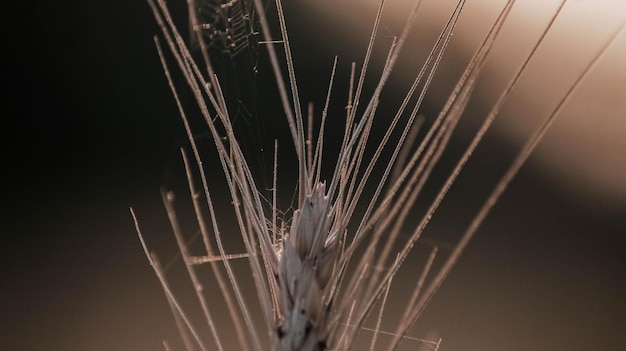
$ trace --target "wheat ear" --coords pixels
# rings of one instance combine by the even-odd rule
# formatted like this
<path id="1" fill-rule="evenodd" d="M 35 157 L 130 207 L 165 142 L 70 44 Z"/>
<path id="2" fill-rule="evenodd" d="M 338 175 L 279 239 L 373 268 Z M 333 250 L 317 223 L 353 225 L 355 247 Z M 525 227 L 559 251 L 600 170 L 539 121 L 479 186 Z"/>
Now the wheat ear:
<path id="1" fill-rule="evenodd" d="M 192 93 L 213 139 L 223 176 L 231 196 L 232 207 L 256 292 L 257 301 L 247 300 L 224 243 L 202 158 L 158 40 L 157 46 L 167 79 L 179 108 L 200 178 L 201 190 L 196 189 L 191 163 L 183 149 L 186 173 L 206 253 L 198 258 L 188 252 L 174 210 L 172 192 L 164 191 L 164 200 L 179 247 L 215 346 L 221 350 L 224 346 L 195 267 L 209 262 L 224 297 L 242 350 L 307 351 L 347 350 L 355 345 L 361 331 L 368 330 L 375 332 L 369 346 L 372 350 L 382 343 L 377 336 L 387 334 L 393 337 L 384 349 L 395 350 L 402 340 L 418 341 L 436 350 L 441 342 L 409 337 L 408 332 L 452 268 L 487 214 L 543 135 L 572 93 L 623 26 L 611 36 L 568 89 L 553 112 L 540 124 L 490 195 L 441 267 L 427 283 L 438 250 L 435 246 L 417 275 L 416 286 L 394 331 L 388 332 L 381 327 L 383 309 L 395 276 L 474 150 L 485 134 L 566 2 L 560 4 L 531 51 L 504 90 L 473 139 L 419 222 L 413 223 L 407 220 L 409 212 L 445 149 L 466 106 L 491 50 L 514 4 L 512 0 L 507 2 L 460 78 L 438 116 L 421 138 L 416 137 L 424 121 L 418 112 L 466 2 L 459 1 L 422 67 L 418 69 L 413 83 L 371 154 L 367 154 L 375 116 L 384 112 L 378 111 L 380 97 L 419 11 L 421 1 L 416 1 L 401 34 L 393 40 L 373 93 L 367 98 L 363 94 L 385 1 L 380 2 L 359 75 L 353 62 L 347 102 L 345 127 L 336 161 L 329 166 L 327 156 L 322 163 L 325 139 L 329 137 L 325 128 L 337 62 L 335 57 L 317 137 L 313 132 L 314 113 L 309 109 L 307 128 L 304 121 L 282 2 L 275 0 L 280 39 L 273 40 L 262 0 L 253 0 L 267 50 L 298 163 L 297 208 L 290 217 L 278 213 L 276 196 L 278 180 L 277 141 L 275 145 L 272 201 L 265 200 L 250 168 L 232 124 L 228 106 L 201 35 L 197 35 L 208 78 L 201 71 L 178 31 L 163 0 L 148 0 L 168 46 Z M 168 285 L 157 260 L 149 253 L 135 216 L 131 210 L 143 248 L 161 283 L 181 328 L 188 349 L 209 349 L 201 335 L 184 312 Z M 381 158 L 394 131 L 400 131 L 400 139 L 392 147 L 390 158 Z M 287 76 L 285 81 L 275 45 L 283 47 Z M 417 99 L 405 124 L 398 123 L 416 94 Z M 372 329 L 365 325 L 376 306 L 381 306 Z M 255 319 L 250 305 L 256 301 L 263 317 Z M 200 28 L 190 0 L 190 15 L 194 28 Z M 327 183 L 322 179 L 322 168 L 332 169 Z M 413 225 L 407 238 L 400 235 L 406 224 Z M 382 176 L 376 180 L 372 175 L 374 168 L 382 168 Z M 366 183 L 374 185 L 374 193 L 365 192 Z M 210 221 L 205 221 L 203 213 L 208 210 Z M 238 0 L 223 3 L 228 7 Z"/>

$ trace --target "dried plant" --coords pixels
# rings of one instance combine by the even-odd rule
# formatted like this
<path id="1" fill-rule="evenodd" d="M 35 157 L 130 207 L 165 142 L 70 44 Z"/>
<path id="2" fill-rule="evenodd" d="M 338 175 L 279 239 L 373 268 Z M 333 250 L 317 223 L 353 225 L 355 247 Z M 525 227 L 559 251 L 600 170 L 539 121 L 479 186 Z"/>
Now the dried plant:
<path id="1" fill-rule="evenodd" d="M 262 0 L 209 2 L 223 9 L 255 14 L 254 18 L 243 16 L 251 23 L 236 22 L 233 29 L 252 28 L 251 22 L 260 24 L 260 44 L 267 49 L 297 160 L 298 174 L 295 212 L 279 211 L 277 203 L 279 168 L 275 143 L 272 188 L 269 197 L 262 189 L 249 164 L 250 155 L 242 151 L 243 140 L 235 131 L 227 97 L 222 93 L 221 82 L 229 78 L 215 75 L 208 46 L 221 34 L 222 49 L 236 56 L 248 42 L 234 30 L 229 35 L 201 22 L 195 1 L 188 1 L 195 45 L 199 47 L 207 72 L 202 71 L 177 28 L 163 0 L 148 0 L 168 46 L 193 95 L 211 135 L 231 198 L 232 208 L 251 274 L 240 277 L 232 260 L 236 256 L 227 251 L 210 186 L 193 130 L 184 110 L 159 41 L 155 40 L 162 63 L 188 135 L 193 160 L 181 149 L 198 223 L 206 252 L 199 256 L 190 253 L 174 208 L 174 196 L 171 191 L 163 190 L 163 198 L 181 253 L 211 336 L 211 341 L 194 325 L 167 283 L 164 272 L 153 254 L 149 253 L 137 223 L 137 230 L 146 254 L 162 285 L 175 316 L 185 345 L 190 350 L 226 349 L 217 326 L 225 320 L 216 321 L 197 268 L 209 264 L 237 335 L 237 349 L 250 350 L 272 349 L 277 351 L 346 350 L 355 344 L 368 319 L 374 321 L 373 338 L 368 341 L 371 349 L 395 350 L 401 341 L 411 339 L 437 350 L 440 341 L 409 338 L 408 332 L 450 271 L 487 214 L 536 145 L 579 83 L 610 42 L 605 43 L 574 82 L 551 113 L 539 124 L 436 273 L 429 272 L 438 250 L 434 246 L 415 282 L 416 287 L 403 303 L 405 312 L 398 320 L 395 329 L 383 331 L 381 323 L 386 298 L 395 276 L 463 167 L 487 131 L 565 4 L 561 3 L 534 46 L 501 94 L 456 165 L 419 221 L 408 220 L 410 211 L 453 134 L 456 125 L 462 115 L 495 41 L 515 2 L 508 1 L 477 50 L 440 112 L 427 131 L 419 132 L 424 120 L 418 112 L 465 4 L 460 0 L 453 11 L 380 140 L 370 140 L 381 94 L 418 14 L 421 2 L 417 0 L 402 31 L 388 50 L 384 67 L 371 96 L 365 97 L 363 92 L 384 6 L 381 0 L 359 76 L 353 62 L 342 136 L 332 135 L 325 127 L 334 82 L 337 58 L 333 65 L 322 116 L 303 115 L 281 0 L 276 0 L 276 17 L 280 30 L 278 40 L 272 36 Z M 325 153 L 324 144 L 330 138 L 342 138 L 340 151 L 333 160 Z M 257 300 L 246 298 L 241 280 L 253 280 Z M 383 333 L 392 337 L 383 346 L 376 337 Z M 253 312 L 258 304 L 263 315 L 259 320 Z M 285 51 L 284 59 L 279 59 L 277 47 Z M 312 126 L 314 119 L 319 126 L 316 137 Z M 401 134 L 390 143 L 393 132 Z M 374 186 L 375 191 L 366 191 L 366 185 Z M 200 180 L 193 179 L 196 172 L 200 173 Z M 330 168 L 329 178 L 322 176 Z"/>

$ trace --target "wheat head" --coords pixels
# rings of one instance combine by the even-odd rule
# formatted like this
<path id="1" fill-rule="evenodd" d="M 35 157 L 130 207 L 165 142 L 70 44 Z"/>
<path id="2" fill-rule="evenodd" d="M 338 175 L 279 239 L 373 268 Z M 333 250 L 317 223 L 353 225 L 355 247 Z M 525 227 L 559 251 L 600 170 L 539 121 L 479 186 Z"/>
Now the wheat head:
<path id="1" fill-rule="evenodd" d="M 403 30 L 388 49 L 383 69 L 370 96 L 364 96 L 364 87 L 375 45 L 385 1 L 381 0 L 358 76 L 353 62 L 345 114 L 345 125 L 342 135 L 333 135 L 324 129 L 329 110 L 337 63 L 336 57 L 329 75 L 329 86 L 321 116 L 303 115 L 282 2 L 275 0 L 275 15 L 266 14 L 267 5 L 260 0 L 204 1 L 204 5 L 232 20 L 231 31 L 221 32 L 202 21 L 197 1 L 188 0 L 193 42 L 198 48 L 206 73 L 202 70 L 172 18 L 164 0 L 148 0 L 166 43 L 193 95 L 214 143 L 238 228 L 251 274 L 246 277 L 238 276 L 232 261 L 234 257 L 225 247 L 209 183 L 195 135 L 182 104 L 159 40 L 155 38 L 155 43 L 187 133 L 193 161 L 188 156 L 189 150 L 181 150 L 205 251 L 204 255 L 192 255 L 189 251 L 173 206 L 174 196 L 171 191 L 163 190 L 163 198 L 182 257 L 193 284 L 211 340 L 196 327 L 175 296 L 156 257 L 149 252 L 133 212 L 141 242 L 169 301 L 187 349 L 226 349 L 197 269 L 208 264 L 220 290 L 237 337 L 237 348 L 245 350 L 306 351 L 347 350 L 353 346 L 368 320 L 374 320 L 373 337 L 369 343 L 371 349 L 395 350 L 401 341 L 410 339 L 408 332 L 452 268 L 482 221 L 526 159 L 578 84 L 612 39 L 603 44 L 556 107 L 537 127 L 437 272 L 429 274 L 438 249 L 434 246 L 415 280 L 416 287 L 405 302 L 404 313 L 391 331 L 382 330 L 381 323 L 386 299 L 393 280 L 459 173 L 490 126 L 565 4 L 561 3 L 534 46 L 487 116 L 466 150 L 419 221 L 408 220 L 410 211 L 453 134 L 454 129 L 462 115 L 491 50 L 514 4 L 507 1 L 439 113 L 426 131 L 419 131 L 425 120 L 418 112 L 466 2 L 460 0 L 444 26 L 425 62 L 417 68 L 414 82 L 388 123 L 381 139 L 372 142 L 370 138 L 382 93 L 419 12 L 421 0 L 415 1 Z M 274 169 L 271 196 L 263 191 L 249 163 L 251 156 L 243 151 L 244 140 L 235 131 L 228 97 L 222 92 L 221 83 L 229 78 L 215 73 L 209 48 L 212 39 L 221 34 L 230 55 L 238 55 L 243 44 L 241 28 L 259 28 L 260 42 L 267 50 L 297 161 L 296 209 L 290 214 L 279 211 L 276 198 L 278 170 L 277 154 L 278 144 L 274 143 Z M 341 139 L 340 150 L 332 160 L 324 153 L 324 142 L 330 138 Z M 241 279 L 254 281 L 256 300 L 247 299 L 241 285 Z M 433 350 L 438 348 L 440 340 L 419 340 Z M 390 334 L 387 346 L 378 344 L 377 335 Z M 277 39 L 271 34 L 271 20 L 281 29 Z M 261 310 L 261 319 L 253 317 L 252 304 Z M 314 119 L 320 126 L 316 136 L 312 127 Z M 372 192 L 364 191 L 367 183 L 376 189 Z M 277 47 L 286 53 L 280 60 Z M 401 135 L 391 143 L 393 132 Z M 375 168 L 383 173 L 373 176 Z"/>

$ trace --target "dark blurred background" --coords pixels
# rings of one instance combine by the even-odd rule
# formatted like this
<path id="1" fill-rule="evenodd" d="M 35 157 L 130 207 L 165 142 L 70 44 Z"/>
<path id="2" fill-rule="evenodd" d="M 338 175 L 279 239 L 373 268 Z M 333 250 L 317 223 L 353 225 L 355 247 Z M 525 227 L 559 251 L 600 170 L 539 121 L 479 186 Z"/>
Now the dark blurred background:
<path id="1" fill-rule="evenodd" d="M 176 254 L 158 187 L 184 178 L 177 146 L 184 133 L 151 37 L 159 32 L 146 1 L 16 2 L 4 9 L 4 90 L 2 141 L 4 200 L 1 225 L 0 350 L 162 350 L 161 339 L 178 340 L 166 300 L 140 246 L 128 208 L 135 208 L 150 244 L 166 261 Z M 570 170 L 593 168 L 597 173 L 624 174 L 609 163 L 586 163 L 558 150 L 557 136 L 547 138 L 547 146 L 539 149 L 508 189 L 412 333 L 421 338 L 431 331 L 444 338 L 441 350 L 618 350 L 623 343 L 623 329 L 626 325 L 626 218 L 623 179 L 618 177 L 612 188 L 594 190 L 594 183 Z M 351 60 L 361 61 L 368 33 L 358 28 L 369 28 L 374 8 L 369 0 L 360 4 L 301 1 L 286 6 L 293 34 L 296 68 L 303 72 L 303 95 L 321 104 L 333 55 L 339 54 L 342 80 Z M 433 221 L 429 239 L 453 244 L 520 145 L 519 138 L 503 121 L 456 187 L 451 197 Z M 466 24 L 461 24 L 427 105 L 427 116 L 432 118 L 478 42 L 464 42 L 463 28 L 482 28 L 482 35 L 500 7 L 472 5 L 469 1 Z M 604 126 L 626 137 L 623 110 L 611 110 L 612 104 L 623 103 L 625 89 L 622 49 L 603 62 L 622 64 L 597 68 L 606 75 L 589 79 L 599 84 L 583 91 L 606 91 L 621 99 L 606 100 L 602 106 L 613 112 L 586 115 L 588 131 Z M 496 61 L 488 70 L 471 111 L 486 112 L 491 88 L 509 80 Z M 534 99 L 519 95 L 508 114 L 514 123 L 517 109 L 544 116 L 550 109 L 536 106 Z M 429 22 L 423 24 L 425 36 L 414 38 L 426 47 L 443 22 L 433 7 Z M 573 154 L 583 154 L 595 145 L 610 144 L 612 152 L 621 147 L 596 136 L 574 140 L 581 150 L 569 150 Z M 532 9 L 520 12 L 512 21 L 540 28 L 548 17 L 531 20 Z M 186 26 L 185 3 L 172 4 L 177 19 Z M 545 84 L 528 80 L 526 90 L 544 96 Z M 399 88 L 407 84 L 404 65 L 391 81 Z M 397 23 L 389 16 L 383 35 L 397 34 Z M 450 149 L 462 149 L 467 139 L 462 129 Z M 580 68 L 592 54 L 593 47 L 580 54 Z M 591 123 L 610 113 L 622 118 Z M 554 50 L 558 52 L 571 43 L 558 41 Z M 549 166 L 565 159 L 571 168 Z M 610 29 L 589 40 L 598 44 Z M 484 18 L 482 27 L 469 20 Z M 510 29 L 510 38 L 524 38 Z M 417 44 L 409 48 L 410 53 L 422 49 Z M 616 46 L 624 48 L 624 33 Z M 591 19 L 612 23 L 602 16 Z M 572 1 L 574 7 L 589 1 Z M 611 86 L 609 78 L 622 84 Z M 566 120 L 560 127 L 574 126 Z"/>

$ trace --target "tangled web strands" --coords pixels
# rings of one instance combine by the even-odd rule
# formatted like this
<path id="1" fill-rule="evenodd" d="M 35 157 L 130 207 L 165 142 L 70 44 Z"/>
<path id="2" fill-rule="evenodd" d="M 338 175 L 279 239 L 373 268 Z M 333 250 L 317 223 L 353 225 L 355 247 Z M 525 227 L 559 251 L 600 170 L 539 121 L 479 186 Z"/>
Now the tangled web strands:
<path id="1" fill-rule="evenodd" d="M 174 195 L 164 190 L 163 198 L 180 251 L 197 296 L 211 339 L 196 327 L 171 290 L 155 257 L 149 253 L 137 223 L 137 230 L 148 259 L 154 268 L 172 308 L 186 346 L 190 350 L 226 349 L 197 271 L 200 265 L 209 264 L 222 295 L 237 336 L 238 348 L 245 350 L 273 349 L 277 351 L 344 350 L 353 346 L 370 317 L 376 321 L 370 348 L 395 350 L 403 339 L 423 343 L 435 350 L 440 342 L 411 338 L 407 334 L 462 252 L 485 216 L 536 145 L 575 88 L 608 45 L 613 36 L 599 50 L 552 111 L 531 136 L 441 267 L 427 283 L 426 279 L 437 252 L 436 246 L 431 252 L 395 329 L 381 330 L 384 302 L 394 277 L 454 181 L 499 111 L 563 7 L 565 0 L 555 10 L 533 48 L 504 90 L 419 223 L 406 222 L 409 211 L 445 148 L 463 112 L 494 43 L 515 2 L 507 2 L 467 66 L 439 114 L 426 132 L 418 132 L 424 118 L 418 117 L 419 108 L 450 39 L 466 1 L 458 2 L 422 67 L 416 69 L 415 79 L 372 155 L 365 156 L 381 93 L 419 12 L 421 1 L 416 1 L 401 32 L 389 49 L 382 73 L 371 96 L 365 97 L 362 93 L 384 6 L 382 1 L 373 24 L 370 40 L 357 80 L 353 64 L 343 137 L 331 177 L 325 181 L 321 177 L 322 164 L 327 167 L 330 160 L 322 160 L 324 142 L 328 137 L 324 130 L 337 63 L 335 58 L 317 137 L 313 136 L 311 112 L 306 128 L 298 93 L 285 19 L 280 0 L 275 3 L 280 34 L 276 40 L 272 35 L 265 5 L 259 0 L 254 0 L 254 11 L 258 16 L 258 24 L 271 64 L 298 160 L 298 183 L 297 208 L 289 219 L 278 213 L 276 200 L 277 164 L 275 160 L 271 201 L 263 197 L 242 151 L 229 114 L 230 106 L 221 89 L 220 79 L 229 79 L 214 74 L 205 40 L 214 40 L 199 31 L 196 36 L 207 72 L 200 69 L 177 29 L 163 0 L 148 0 L 168 46 L 193 93 L 216 147 L 251 272 L 251 277 L 238 276 L 223 243 L 220 226 L 199 151 L 159 42 L 155 39 L 166 76 L 178 105 L 200 176 L 199 181 L 193 179 L 194 168 L 186 152 L 182 152 L 198 223 L 206 252 L 203 256 L 193 256 L 189 251 L 174 209 Z M 226 9 L 250 9 L 250 0 L 208 1 L 225 9 L 211 8 L 212 14 L 227 13 Z M 246 299 L 240 280 L 251 279 L 254 283 L 257 300 Z M 378 334 L 392 335 L 387 346 L 376 346 Z M 194 15 L 196 3 L 189 0 L 192 23 L 201 23 Z M 252 303 L 260 306 L 262 318 L 253 317 Z M 400 240 L 400 231 L 409 223 L 413 229 Z M 371 177 L 375 166 L 382 167 L 382 177 Z M 399 131 L 400 139 L 388 144 L 393 131 Z M 284 79 L 280 62 L 286 62 L 287 79 Z M 376 190 L 370 194 L 363 190 L 370 183 Z M 406 110 L 409 115 L 405 123 L 399 123 Z M 391 150 L 390 156 L 383 156 L 385 147 Z M 277 51 L 285 52 L 284 58 L 280 60 Z M 409 102 L 415 97 L 414 105 L 409 109 Z M 364 211 L 357 211 L 357 205 L 363 205 Z"/>
<path id="2" fill-rule="evenodd" d="M 255 29 L 252 27 L 255 20 L 252 0 L 192 0 L 190 3 L 190 41 L 192 47 L 200 45 L 200 41 L 197 36 L 199 34 L 204 39 L 202 43 L 207 46 L 215 48 L 231 56 L 238 56 L 249 46 L 254 45 L 256 41 Z"/>

